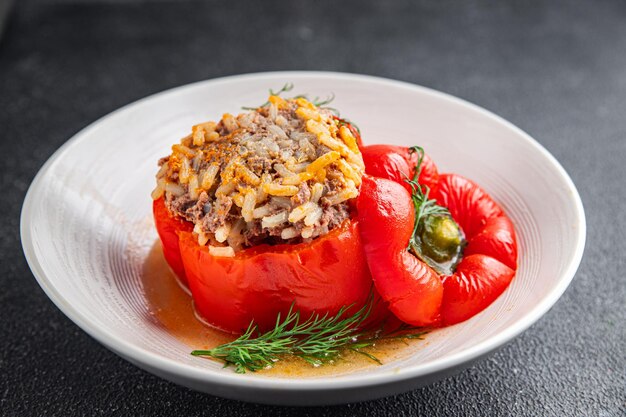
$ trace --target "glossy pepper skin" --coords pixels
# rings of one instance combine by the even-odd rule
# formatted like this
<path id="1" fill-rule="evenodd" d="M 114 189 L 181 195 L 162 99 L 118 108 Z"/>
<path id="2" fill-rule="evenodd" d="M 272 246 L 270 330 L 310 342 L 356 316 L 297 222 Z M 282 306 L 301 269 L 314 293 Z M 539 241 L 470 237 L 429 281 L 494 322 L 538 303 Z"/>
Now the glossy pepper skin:
<path id="1" fill-rule="evenodd" d="M 517 265 L 517 245 L 515 233 L 512 223 L 495 201 L 478 185 L 456 174 L 439 174 L 431 159 L 424 156 L 419 183 L 428 185 L 431 190 L 430 198 L 436 199 L 438 204 L 449 209 L 451 215 L 464 232 L 467 242 L 462 260 L 450 276 L 439 276 L 423 262 L 405 249 L 412 232 L 414 219 L 414 209 L 409 193 L 378 178 L 368 177 L 364 181 L 357 205 L 365 250 L 376 287 L 383 299 L 389 303 L 389 308 L 398 318 L 412 325 L 450 325 L 466 320 L 486 308 L 506 289 L 514 276 Z M 362 148 L 367 172 L 406 187 L 405 176 L 397 173 L 406 171 L 412 160 L 407 161 L 406 155 L 411 156 L 407 147 L 399 151 L 388 145 L 373 145 Z M 433 275 L 440 281 L 441 289 L 436 286 Z M 434 294 L 441 294 L 439 299 Z"/>
<path id="2" fill-rule="evenodd" d="M 443 277 L 444 293 L 442 305 L 442 325 L 449 325 L 464 321 L 483 310 L 502 294 L 514 277 L 517 266 L 517 244 L 515 232 L 512 223 L 495 201 L 477 184 L 459 175 L 453 174 L 442 174 L 439 182 L 431 195 L 439 204 L 448 208 L 452 216 L 464 231 L 468 242 L 464 252 L 464 257 L 452 275 Z"/>
<path id="3" fill-rule="evenodd" d="M 401 320 L 411 325 L 418 326 L 438 325 L 440 319 L 440 312 L 443 295 L 443 287 L 441 279 L 435 271 L 408 251 L 408 242 L 412 234 L 415 217 L 414 207 L 408 191 L 398 183 L 390 180 L 364 175 L 360 194 L 357 201 L 358 218 L 361 225 L 361 234 L 367 260 L 377 291 L 387 303 L 390 311 Z"/>
<path id="4" fill-rule="evenodd" d="M 167 262 L 180 278 L 185 277 L 192 294 L 196 311 L 212 326 L 234 333 L 244 333 L 253 319 L 262 331 L 273 327 L 278 313 L 285 314 L 293 302 L 304 318 L 314 313 L 335 315 L 343 306 L 354 305 L 347 314 L 365 304 L 372 289 L 372 281 L 362 248 L 358 220 L 348 220 L 339 227 L 309 243 L 270 246 L 262 245 L 240 251 L 233 257 L 217 257 L 210 254 L 207 246 L 199 246 L 190 223 L 173 219 L 161 199 L 154 201 L 155 219 Z M 375 302 L 368 323 L 377 323 L 389 315 L 387 309 L 375 293 Z M 180 273 L 180 266 L 184 267 L 182 277 Z"/>
<path id="5" fill-rule="evenodd" d="M 405 179 L 414 177 L 419 156 L 417 152 L 412 152 L 409 148 L 400 146 L 381 144 L 365 146 L 361 148 L 362 154 L 364 160 L 366 173 L 374 177 L 382 178 L 394 181 L 402 185 L 410 192 L 411 190 L 410 186 L 406 183 Z M 439 176 L 437 167 L 428 155 L 424 153 L 418 182 L 432 189 L 437 184 Z"/>
<path id="6" fill-rule="evenodd" d="M 162 244 L 163 252 L 165 259 L 172 270 L 183 284 L 188 284 L 180 251 L 178 233 L 183 231 L 190 232 L 193 230 L 193 225 L 186 221 L 174 218 L 165 205 L 163 198 L 153 201 L 153 215 L 155 222 L 156 229 Z"/>

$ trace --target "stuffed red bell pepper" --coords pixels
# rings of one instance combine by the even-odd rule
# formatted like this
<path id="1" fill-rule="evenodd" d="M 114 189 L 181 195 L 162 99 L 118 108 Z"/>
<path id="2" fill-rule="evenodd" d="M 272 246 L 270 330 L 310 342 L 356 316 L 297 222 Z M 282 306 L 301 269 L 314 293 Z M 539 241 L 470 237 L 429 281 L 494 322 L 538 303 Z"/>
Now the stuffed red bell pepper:
<path id="1" fill-rule="evenodd" d="M 167 262 L 182 281 L 188 282 L 196 310 L 203 319 L 215 327 L 238 333 L 246 330 L 252 321 L 262 330 L 273 326 L 279 313 L 285 313 L 293 306 L 304 318 L 314 313 L 334 315 L 343 307 L 352 306 L 347 312 L 357 310 L 366 303 L 372 290 L 372 282 L 362 246 L 354 205 L 362 180 L 364 165 L 359 147 L 360 137 L 357 130 L 347 121 L 303 98 L 285 99 L 273 94 L 267 103 L 253 111 L 234 116 L 226 113 L 218 124 L 210 122 L 194 126 L 191 134 L 172 147 L 172 153 L 160 161 L 161 166 L 153 194 L 155 218 Z M 373 319 L 388 314 L 382 305 L 369 315 Z"/>

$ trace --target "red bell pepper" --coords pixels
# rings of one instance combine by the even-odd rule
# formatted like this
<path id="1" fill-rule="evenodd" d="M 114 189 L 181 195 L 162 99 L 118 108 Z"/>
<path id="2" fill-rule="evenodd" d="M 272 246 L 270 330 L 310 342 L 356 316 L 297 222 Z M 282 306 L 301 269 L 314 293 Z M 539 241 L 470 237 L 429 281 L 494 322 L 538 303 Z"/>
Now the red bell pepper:
<path id="1" fill-rule="evenodd" d="M 262 331 L 275 325 L 277 313 L 286 314 L 293 302 L 304 318 L 314 313 L 335 315 L 343 306 L 354 305 L 346 314 L 358 309 L 365 304 L 372 289 L 372 282 L 362 247 L 358 222 L 354 220 L 347 220 L 339 227 L 309 243 L 276 245 L 260 245 L 237 252 L 236 257 L 219 257 L 209 254 L 208 247 L 199 245 L 192 231 L 191 223 L 172 218 L 163 202 L 163 198 L 154 202 L 155 219 L 163 247 L 165 258 L 172 269 L 182 280 L 185 276 L 192 294 L 196 310 L 208 323 L 223 330 L 238 333 L 245 331 L 253 319 Z M 378 322 L 388 315 L 387 310 L 376 295 L 375 302 L 368 323 Z"/>
<path id="2" fill-rule="evenodd" d="M 365 177 L 357 205 L 365 251 L 377 290 L 389 304 L 389 308 L 398 318 L 412 325 L 454 324 L 472 317 L 493 302 L 506 288 L 514 276 L 517 263 L 517 245 L 513 225 L 495 201 L 475 183 L 455 174 L 439 174 L 431 160 L 424 156 L 418 182 L 433 190 L 431 195 L 439 205 L 448 209 L 451 216 L 463 231 L 467 240 L 463 258 L 451 275 L 440 275 L 406 249 L 415 223 L 414 207 L 410 194 L 396 184 L 407 186 L 406 180 L 416 173 L 407 166 L 418 166 L 408 148 L 401 148 L 384 145 L 372 145 L 362 149 L 368 175 L 377 175 L 383 178 Z M 395 187 L 386 180 L 395 181 Z"/>
<path id="3" fill-rule="evenodd" d="M 517 268 L 517 245 L 515 232 L 512 223 L 495 201 L 481 188 L 473 182 L 457 174 L 442 174 L 439 182 L 432 195 L 440 205 L 447 207 L 453 217 L 463 229 L 468 243 L 464 251 L 464 257 L 452 275 L 443 277 L 444 291 L 442 306 L 442 324 L 447 325 L 454 324 L 470 318 L 490 305 L 509 285 Z"/>
<path id="4" fill-rule="evenodd" d="M 347 220 L 343 225 L 309 243 L 271 246 L 261 245 L 240 251 L 233 257 L 217 257 L 210 254 L 206 246 L 200 246 L 192 233 L 180 233 L 180 241 L 182 258 L 197 311 L 211 324 L 225 330 L 239 333 L 246 330 L 252 320 L 263 330 L 274 326 L 278 312 L 285 314 L 293 302 L 304 318 L 314 313 L 335 315 L 342 307 L 354 304 L 357 309 L 366 303 L 371 287 L 371 277 L 366 264 L 356 221 Z"/>
<path id="5" fill-rule="evenodd" d="M 371 177 L 364 175 L 360 194 L 357 201 L 357 207 L 366 257 L 377 291 L 388 304 L 389 310 L 402 321 L 415 326 L 426 326 L 438 323 L 443 293 L 443 288 L 441 280 L 435 271 L 408 251 L 408 242 L 412 235 L 415 218 L 414 206 L 407 190 L 398 183 L 385 179 Z"/>
<path id="6" fill-rule="evenodd" d="M 419 162 L 420 153 L 415 149 L 392 145 L 378 144 L 365 146 L 361 150 L 365 165 L 366 173 L 374 177 L 383 178 L 391 180 L 401 184 L 411 193 L 411 188 L 405 180 L 414 177 L 416 168 Z M 432 160 L 427 154 L 423 154 L 418 181 L 421 185 L 431 188 L 437 184 L 439 175 L 437 167 Z"/>

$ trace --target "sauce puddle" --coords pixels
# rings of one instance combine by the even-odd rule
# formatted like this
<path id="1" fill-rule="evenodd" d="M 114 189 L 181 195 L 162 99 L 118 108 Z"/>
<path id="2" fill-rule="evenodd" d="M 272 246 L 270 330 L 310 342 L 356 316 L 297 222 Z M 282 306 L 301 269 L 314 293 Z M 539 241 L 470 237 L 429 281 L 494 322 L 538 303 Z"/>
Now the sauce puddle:
<path id="1" fill-rule="evenodd" d="M 164 259 L 161 244 L 158 239 L 151 249 L 143 267 L 142 281 L 150 312 L 172 335 L 189 347 L 189 352 L 196 349 L 210 349 L 222 344 L 235 340 L 238 336 L 209 327 L 201 322 L 194 314 L 191 296 L 180 285 Z M 345 351 L 337 361 L 315 367 L 296 357 L 285 356 L 271 368 L 258 371 L 258 374 L 280 377 L 312 377 L 333 376 L 350 373 L 379 365 L 365 356 L 351 351 Z M 395 340 L 382 340 L 372 347 L 364 350 L 376 357 L 384 364 L 408 356 L 415 344 L 426 343 L 422 340 L 393 339 Z"/>

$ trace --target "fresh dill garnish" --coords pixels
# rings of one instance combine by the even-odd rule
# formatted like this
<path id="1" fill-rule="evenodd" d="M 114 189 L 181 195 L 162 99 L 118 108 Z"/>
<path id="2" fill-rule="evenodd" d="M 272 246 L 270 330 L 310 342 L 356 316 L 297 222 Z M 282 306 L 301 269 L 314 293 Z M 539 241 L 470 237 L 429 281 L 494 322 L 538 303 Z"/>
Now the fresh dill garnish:
<path id="1" fill-rule="evenodd" d="M 269 89 L 269 91 L 270 95 L 274 95 L 278 96 L 284 92 L 288 92 L 292 90 L 294 88 L 294 84 L 289 82 L 288 82 L 279 90 L 278 91 L 274 91 L 271 89 Z"/>
<path id="2" fill-rule="evenodd" d="M 409 147 L 409 154 L 417 153 L 418 159 L 413 178 L 404 180 L 411 186 L 411 196 L 415 210 L 415 221 L 412 235 L 407 246 L 414 254 L 440 274 L 448 275 L 453 272 L 456 266 L 461 259 L 465 241 L 462 231 L 452 217 L 448 209 L 439 205 L 436 200 L 429 198 L 430 188 L 426 185 L 419 183 L 418 179 L 423 168 L 424 150 L 418 146 Z"/>
<path id="3" fill-rule="evenodd" d="M 237 373 L 253 372 L 270 367 L 286 355 L 294 355 L 314 366 L 318 366 L 336 360 L 343 351 L 349 350 L 363 355 L 377 363 L 381 363 L 377 357 L 361 349 L 373 346 L 379 340 L 392 338 L 413 339 L 422 337 L 426 332 L 409 334 L 405 332 L 382 335 L 377 332 L 368 332 L 360 329 L 360 325 L 368 318 L 373 306 L 374 299 L 372 291 L 367 303 L 352 315 L 344 318 L 345 313 L 354 305 L 342 307 L 335 316 L 314 314 L 305 320 L 302 319 L 300 312 L 295 310 L 293 303 L 283 319 L 279 313 L 274 329 L 259 334 L 257 325 L 252 322 L 245 333 L 233 341 L 208 350 L 194 350 L 191 354 L 195 356 L 208 356 L 224 361 L 224 367 L 233 366 Z"/>
<path id="4" fill-rule="evenodd" d="M 328 107 L 324 107 L 334 101 L 335 97 L 334 93 L 331 93 L 330 95 L 325 98 L 321 98 L 316 96 L 313 100 L 310 100 L 312 104 L 316 106 L 317 107 L 323 108 L 327 108 L 331 109 Z M 306 98 L 306 95 L 303 97 Z"/>
<path id="5" fill-rule="evenodd" d="M 353 122 L 345 118 L 341 118 L 339 110 L 333 107 L 327 106 L 333 102 L 336 94 L 332 93 L 324 98 L 317 96 L 311 100 L 307 94 L 300 94 L 287 98 L 287 100 L 294 100 L 300 98 L 310 101 L 314 106 L 331 111 L 334 115 L 340 126 L 343 125 L 350 125 L 354 127 L 360 136 L 361 132 L 358 126 Z M 278 90 L 269 89 L 270 96 L 279 96 L 283 93 L 293 90 L 294 84 L 290 82 L 285 84 Z M 260 105 L 254 107 L 242 106 L 243 110 L 253 111 L 270 105 L 269 100 Z"/>
<path id="6" fill-rule="evenodd" d="M 409 154 L 417 153 L 418 159 L 413 178 L 405 180 L 410 186 L 412 190 L 411 196 L 416 212 L 414 228 L 412 236 L 409 242 L 409 247 L 415 246 L 415 236 L 419 226 L 424 218 L 428 216 L 437 214 L 450 216 L 449 210 L 437 204 L 436 200 L 429 198 L 430 188 L 419 183 L 418 179 L 421 172 L 425 152 L 421 146 L 413 146 L 409 148 Z"/>
<path id="7" fill-rule="evenodd" d="M 296 99 L 301 98 L 305 99 L 309 101 L 315 106 L 321 108 L 328 109 L 338 116 L 339 112 L 334 108 L 327 105 L 334 101 L 335 97 L 334 93 L 322 98 L 318 96 L 310 100 L 307 94 L 299 94 L 294 96 L 286 99 Z M 278 90 L 269 89 L 269 96 L 279 96 L 283 93 L 291 91 L 294 87 L 293 83 L 289 82 L 285 84 Z M 269 100 L 259 106 L 251 107 L 242 107 L 242 109 L 247 110 L 256 110 L 267 106 L 270 104 Z"/>

